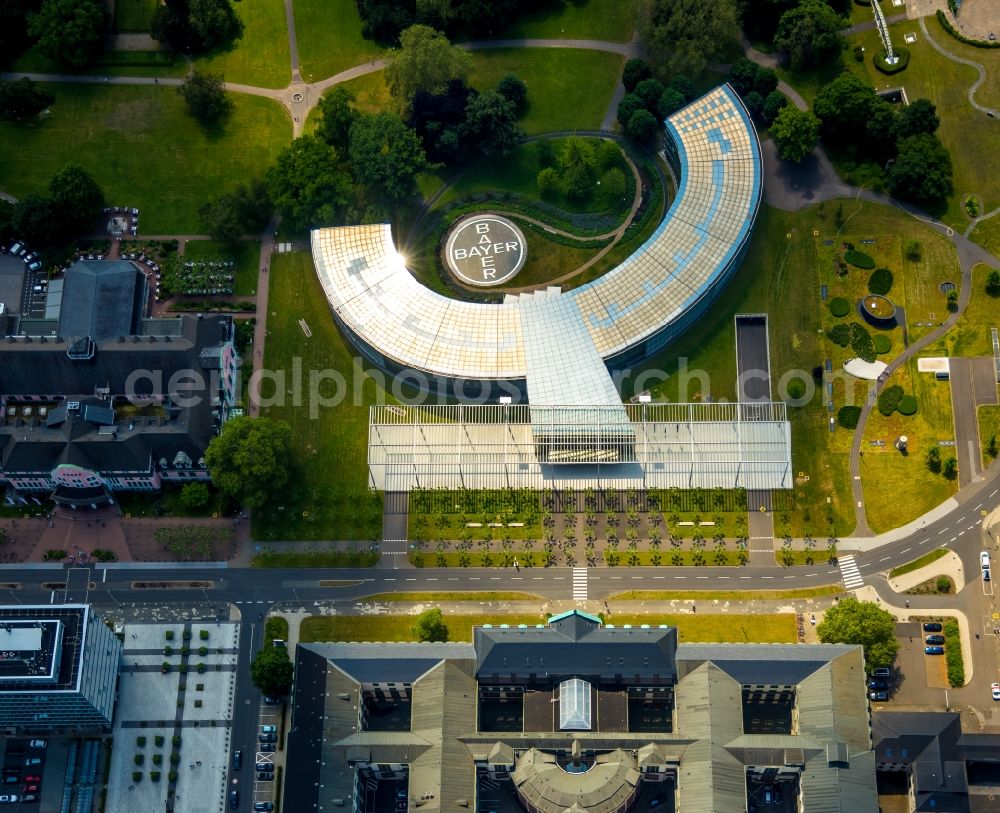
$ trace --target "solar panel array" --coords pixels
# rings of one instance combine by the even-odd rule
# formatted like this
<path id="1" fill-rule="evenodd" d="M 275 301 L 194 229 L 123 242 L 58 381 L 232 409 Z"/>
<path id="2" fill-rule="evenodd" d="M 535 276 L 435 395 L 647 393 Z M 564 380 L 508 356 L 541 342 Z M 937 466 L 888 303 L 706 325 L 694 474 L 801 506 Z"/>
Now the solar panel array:
<path id="1" fill-rule="evenodd" d="M 677 113 L 665 125 L 677 147 L 681 166 L 681 186 L 671 208 L 653 235 L 626 261 L 597 280 L 561 296 L 573 300 L 599 356 L 606 359 L 657 333 L 697 304 L 715 285 L 721 284 L 750 231 L 761 195 L 761 159 L 756 135 L 745 109 L 732 89 L 722 85 Z M 522 380 L 529 374 L 523 341 L 531 308 L 522 306 L 522 299 L 511 297 L 503 304 L 463 303 L 434 293 L 416 281 L 393 245 L 389 224 L 319 229 L 312 233 L 313 254 L 320 281 L 340 321 L 367 344 L 401 366 L 448 378 L 482 380 Z"/>

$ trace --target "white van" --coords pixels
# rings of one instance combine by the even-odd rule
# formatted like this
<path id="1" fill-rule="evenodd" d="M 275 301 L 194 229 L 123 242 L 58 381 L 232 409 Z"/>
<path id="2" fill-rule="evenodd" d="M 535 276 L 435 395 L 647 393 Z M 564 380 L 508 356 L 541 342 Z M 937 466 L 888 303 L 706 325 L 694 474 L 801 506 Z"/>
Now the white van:
<path id="1" fill-rule="evenodd" d="M 9 251 L 11 255 L 19 256 L 24 249 L 24 245 L 20 242 L 16 242 L 10 246 Z"/>

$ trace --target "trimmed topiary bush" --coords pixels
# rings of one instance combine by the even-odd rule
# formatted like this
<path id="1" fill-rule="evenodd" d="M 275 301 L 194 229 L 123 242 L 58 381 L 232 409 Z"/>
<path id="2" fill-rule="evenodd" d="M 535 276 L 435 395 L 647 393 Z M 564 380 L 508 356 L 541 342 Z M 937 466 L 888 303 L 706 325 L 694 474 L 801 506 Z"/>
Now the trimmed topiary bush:
<path id="1" fill-rule="evenodd" d="M 881 414 L 888 416 L 895 412 L 899 405 L 904 395 L 904 391 L 902 387 L 898 385 L 891 385 L 883 390 L 878 397 L 878 408 Z"/>
<path id="2" fill-rule="evenodd" d="M 850 344 L 852 336 L 851 330 L 849 324 L 838 323 L 829 331 L 827 335 L 829 339 L 839 346 L 844 347 Z"/>
<path id="3" fill-rule="evenodd" d="M 841 318 L 847 315 L 850 311 L 850 304 L 848 300 L 842 297 L 838 297 L 831 300 L 828 306 L 831 313 L 834 317 Z"/>
<path id="4" fill-rule="evenodd" d="M 852 429 L 856 428 L 860 418 L 861 412 L 861 407 L 850 405 L 841 407 L 838 413 L 838 422 L 844 429 Z"/>
<path id="5" fill-rule="evenodd" d="M 871 256 L 863 252 L 853 249 L 844 252 L 844 260 L 855 267 L 865 270 L 875 269 L 875 261 Z"/>
<path id="6" fill-rule="evenodd" d="M 891 270 L 884 268 L 877 268 L 871 275 L 868 282 L 868 289 L 870 293 L 878 295 L 886 295 L 891 290 L 893 282 L 893 276 Z"/>
<path id="7" fill-rule="evenodd" d="M 915 414 L 918 408 L 918 403 L 915 397 L 912 395 L 906 394 L 900 400 L 897 409 L 902 415 L 909 416 Z"/>
<path id="8" fill-rule="evenodd" d="M 884 354 L 889 352 L 892 347 L 892 342 L 890 338 L 883 334 L 876 334 L 873 340 L 874 347 L 877 354 Z"/>
<path id="9" fill-rule="evenodd" d="M 850 327 L 851 331 L 851 346 L 857 357 L 868 363 L 874 362 L 876 358 L 876 354 L 873 342 L 871 336 L 865 327 L 858 323 L 851 323 Z"/>
<path id="10" fill-rule="evenodd" d="M 894 55 L 899 58 L 893 66 L 885 62 L 886 52 L 880 49 L 873 55 L 873 62 L 876 68 L 884 74 L 889 75 L 899 73 L 907 67 L 910 54 L 906 47 L 893 45 Z"/>

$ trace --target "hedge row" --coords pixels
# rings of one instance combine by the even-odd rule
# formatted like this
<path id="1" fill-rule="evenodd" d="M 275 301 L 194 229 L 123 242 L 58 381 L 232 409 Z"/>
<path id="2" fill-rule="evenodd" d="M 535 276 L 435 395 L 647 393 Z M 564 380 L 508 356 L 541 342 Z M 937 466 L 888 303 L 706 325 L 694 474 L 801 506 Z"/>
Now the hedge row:
<path id="1" fill-rule="evenodd" d="M 1000 48 L 1000 41 L 988 41 L 969 38 L 957 31 L 952 25 L 943 11 L 938 10 L 936 14 L 939 22 L 946 32 L 958 40 L 973 47 L 984 48 Z"/>
<path id="2" fill-rule="evenodd" d="M 944 624 L 945 652 L 947 663 L 947 672 L 949 683 L 953 687 L 964 686 L 965 682 L 964 665 L 963 661 L 959 628 L 956 621 L 949 621 Z"/>
<path id="3" fill-rule="evenodd" d="M 896 46 L 894 49 L 894 54 L 898 59 L 894 65 L 890 65 L 884 60 L 888 53 L 881 49 L 873 58 L 873 62 L 877 70 L 887 75 L 892 75 L 900 72 L 906 68 L 909 60 L 909 50 L 902 46 Z"/>
<path id="4" fill-rule="evenodd" d="M 851 347 L 855 354 L 864 361 L 870 363 L 876 360 L 876 353 L 872 338 L 868 331 L 860 324 L 855 322 L 850 324 L 851 336 Z"/>
<path id="5" fill-rule="evenodd" d="M 842 297 L 838 297 L 831 300 L 828 306 L 831 313 L 834 317 L 841 318 L 847 315 L 850 311 L 850 304 L 848 300 Z"/>
<path id="6" fill-rule="evenodd" d="M 844 253 L 844 260 L 855 267 L 866 270 L 875 268 L 875 261 L 871 256 L 861 251 L 850 249 Z"/>
<path id="7" fill-rule="evenodd" d="M 888 294 L 892 287 L 894 281 L 892 272 L 886 268 L 877 268 L 871 275 L 868 282 L 868 289 L 870 293 L 877 295 L 884 295 Z"/>

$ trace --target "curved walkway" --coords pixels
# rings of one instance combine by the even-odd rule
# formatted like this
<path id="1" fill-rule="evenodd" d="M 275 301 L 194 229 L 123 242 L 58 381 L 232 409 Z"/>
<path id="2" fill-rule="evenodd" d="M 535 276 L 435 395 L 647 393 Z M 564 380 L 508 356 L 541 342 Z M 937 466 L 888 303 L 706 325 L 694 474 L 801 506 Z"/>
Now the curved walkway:
<path id="1" fill-rule="evenodd" d="M 944 57 L 954 62 L 972 67 L 978 71 L 978 78 L 969 89 L 967 93 L 969 104 L 975 109 L 985 114 L 991 112 L 991 108 L 984 107 L 976 102 L 974 97 L 976 92 L 986 79 L 986 71 L 982 64 L 953 54 L 938 43 L 930 34 L 925 23 L 925 18 L 921 17 L 919 23 L 922 32 L 932 48 Z"/>

